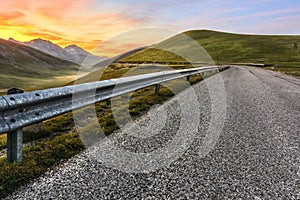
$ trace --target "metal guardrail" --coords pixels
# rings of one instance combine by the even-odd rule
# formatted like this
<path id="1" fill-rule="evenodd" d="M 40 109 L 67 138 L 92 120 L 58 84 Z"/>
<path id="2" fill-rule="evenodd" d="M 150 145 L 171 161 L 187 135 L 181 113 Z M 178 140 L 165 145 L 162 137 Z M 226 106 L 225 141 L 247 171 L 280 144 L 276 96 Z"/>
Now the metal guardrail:
<path id="1" fill-rule="evenodd" d="M 200 74 L 206 72 L 211 72 L 217 70 L 226 68 L 228 66 L 211 66 L 209 67 L 204 67 L 170 71 L 166 71 L 114 79 L 107 80 L 63 87 L 40 90 L 18 94 L 12 94 L 4 96 L 0 96 L 0 134 L 7 133 L 7 158 L 9 162 L 18 162 L 22 160 L 22 128 L 26 126 L 41 122 L 54 117 L 101 101 L 153 85 L 156 85 L 155 92 L 158 93 L 160 88 L 160 83 L 180 78 L 185 77 L 189 80 L 191 75 Z M 73 95 L 77 95 L 76 100 L 72 99 Z"/>

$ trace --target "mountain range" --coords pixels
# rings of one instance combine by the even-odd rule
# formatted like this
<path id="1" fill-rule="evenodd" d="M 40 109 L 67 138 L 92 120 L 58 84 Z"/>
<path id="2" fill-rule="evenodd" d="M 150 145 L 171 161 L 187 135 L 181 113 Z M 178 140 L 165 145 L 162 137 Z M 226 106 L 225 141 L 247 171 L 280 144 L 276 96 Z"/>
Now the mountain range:
<path id="1" fill-rule="evenodd" d="M 81 65 L 85 65 L 92 66 L 101 61 L 107 59 L 107 57 L 98 56 L 94 55 L 75 45 L 71 45 L 64 48 L 61 47 L 49 41 L 41 39 L 35 39 L 28 42 L 22 42 L 15 40 L 12 38 L 10 38 L 9 41 L 27 46 L 36 49 L 53 56 L 59 58 Z"/>
<path id="2" fill-rule="evenodd" d="M 37 39 L 27 42 L 21 42 L 11 38 L 8 40 L 0 39 L 0 94 L 4 94 L 9 87 L 19 87 L 25 89 L 25 91 L 61 86 L 69 83 L 73 81 L 78 73 L 87 73 L 105 67 L 116 60 L 124 57 L 145 48 L 145 47 L 136 49 L 112 58 L 103 57 L 94 55 L 75 45 L 71 45 L 63 48 L 47 40 Z"/>

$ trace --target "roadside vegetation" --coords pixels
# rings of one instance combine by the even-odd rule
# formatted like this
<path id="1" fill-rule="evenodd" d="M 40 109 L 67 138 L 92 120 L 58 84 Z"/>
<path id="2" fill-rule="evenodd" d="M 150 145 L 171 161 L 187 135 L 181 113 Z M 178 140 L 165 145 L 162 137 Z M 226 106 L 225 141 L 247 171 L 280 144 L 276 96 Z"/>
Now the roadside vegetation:
<path id="1" fill-rule="evenodd" d="M 276 66 L 266 66 L 268 67 L 264 67 L 264 69 L 275 71 L 283 73 L 294 76 L 300 77 L 300 67 L 292 67 Z"/>
<path id="2" fill-rule="evenodd" d="M 40 139 L 44 139 L 30 146 L 23 147 L 23 161 L 20 163 L 9 164 L 6 160 L 5 156 L 0 158 L 0 198 L 3 198 L 21 186 L 40 176 L 46 172 L 49 167 L 52 167 L 65 160 L 77 154 L 85 149 L 85 144 L 96 141 L 82 141 L 74 127 L 74 122 L 72 113 L 68 113 L 43 122 L 44 130 L 38 133 L 24 132 L 24 142 L 32 142 Z M 129 104 L 129 112 L 132 119 L 135 119 L 142 115 L 154 105 L 163 103 L 175 94 L 169 89 L 162 86 L 158 95 L 155 94 L 155 86 L 151 86 L 132 93 Z M 110 99 L 95 104 L 98 121 L 105 135 L 109 135 L 119 128 L 114 120 L 112 112 Z M 125 67 L 119 64 L 113 64 L 103 72 L 101 80 L 113 78 L 121 77 L 131 69 L 135 67 L 134 65 Z M 93 132 L 95 123 L 88 124 L 81 132 L 85 132 L 89 134 L 98 134 Z M 0 135 L 0 150 L 6 148 L 6 135 Z M 196 75 L 191 77 L 190 83 L 192 84 L 201 81 L 203 76 Z M 80 81 L 95 80 L 97 72 Z M 122 112 L 127 108 L 120 104 L 115 112 Z M 179 82 L 174 81 L 174 85 L 180 90 L 184 89 Z M 149 70 L 141 69 L 134 73 L 140 74 Z M 189 65 L 183 67 L 179 65 L 175 69 L 184 68 L 189 68 Z M 83 112 L 91 107 L 87 107 L 76 112 Z M 122 123 L 126 123 L 129 119 L 125 119 Z M 150 69 L 154 71 L 160 69 Z M 120 99 L 122 97 L 115 97 Z"/>

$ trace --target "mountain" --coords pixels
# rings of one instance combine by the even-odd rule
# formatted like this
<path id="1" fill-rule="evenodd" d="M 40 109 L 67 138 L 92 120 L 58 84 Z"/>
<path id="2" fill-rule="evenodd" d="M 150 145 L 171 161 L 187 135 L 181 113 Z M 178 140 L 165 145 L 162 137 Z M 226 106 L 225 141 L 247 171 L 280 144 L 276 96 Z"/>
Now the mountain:
<path id="1" fill-rule="evenodd" d="M 87 65 L 93 65 L 102 60 L 106 59 L 106 57 L 102 57 L 93 55 L 79 47 L 75 45 L 71 45 L 65 48 L 61 48 L 61 47 L 49 41 L 41 39 L 35 39 L 28 42 L 20 42 L 10 38 L 9 41 L 28 46 L 34 48 L 51 55 L 62 59 L 76 63 L 80 65 L 82 64 Z"/>
<path id="2" fill-rule="evenodd" d="M 37 49 L 53 56 L 56 57 L 69 61 L 74 62 L 72 55 L 65 51 L 64 49 L 57 45 L 52 43 L 52 42 L 41 39 L 35 39 L 33 40 L 28 42 L 24 42 L 23 44 L 30 47 Z"/>
<path id="3" fill-rule="evenodd" d="M 61 79 L 56 81 L 55 77 L 62 76 L 75 76 L 79 68 L 78 64 L 58 58 L 33 48 L 24 45 L 14 41 L 1 39 L 0 40 L 0 89 L 6 89 L 10 87 L 21 87 L 25 89 L 29 90 L 34 87 L 39 88 L 43 88 L 49 85 L 54 86 L 58 84 L 66 82 L 68 80 Z"/>
<path id="4" fill-rule="evenodd" d="M 103 60 L 107 59 L 107 57 L 104 57 L 96 56 L 75 45 L 71 45 L 64 48 L 65 52 L 66 52 L 71 55 L 72 55 L 73 61 L 75 61 L 77 63 L 84 65 L 92 66 Z"/>

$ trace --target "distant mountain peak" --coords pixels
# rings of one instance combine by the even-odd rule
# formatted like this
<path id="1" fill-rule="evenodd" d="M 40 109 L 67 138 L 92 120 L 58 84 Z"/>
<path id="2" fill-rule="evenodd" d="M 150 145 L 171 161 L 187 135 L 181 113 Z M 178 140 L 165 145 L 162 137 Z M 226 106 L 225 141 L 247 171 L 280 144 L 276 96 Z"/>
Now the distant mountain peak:
<path id="1" fill-rule="evenodd" d="M 34 39 L 26 43 L 38 42 L 45 43 L 49 43 L 55 45 L 57 45 L 48 40 L 40 39 L 42 38 L 36 38 L 38 39 Z"/>
<path id="2" fill-rule="evenodd" d="M 67 46 L 64 48 L 78 48 L 83 49 L 81 48 L 76 45 L 72 44 L 72 45 Z"/>
<path id="3" fill-rule="evenodd" d="M 103 60 L 107 59 L 107 57 L 102 57 L 94 55 L 88 52 L 82 48 L 76 45 L 70 45 L 64 48 L 64 50 L 70 54 L 72 54 L 75 59 L 79 63 L 84 65 L 88 65 L 90 66 L 94 65 Z"/>
<path id="4" fill-rule="evenodd" d="M 73 45 L 66 46 L 64 49 L 67 51 L 80 51 L 85 52 L 89 54 L 91 54 L 82 48 L 78 46 L 73 44 Z"/>
<path id="5" fill-rule="evenodd" d="M 28 45 L 26 46 L 30 46 L 32 47 L 43 51 L 43 49 L 39 49 L 44 47 L 46 47 L 42 45 L 47 45 L 49 51 L 49 48 L 53 48 L 51 49 L 56 50 L 58 49 L 63 50 L 63 48 L 59 47 L 61 46 L 55 44 L 48 40 L 40 39 L 42 38 L 36 38 L 38 39 L 34 39 L 28 42 L 25 42 L 23 43 Z M 50 52 L 45 52 L 48 53 Z"/>
<path id="6" fill-rule="evenodd" d="M 8 40 L 8 41 L 21 44 L 22 42 L 16 40 L 10 37 Z"/>
<path id="7" fill-rule="evenodd" d="M 10 37 L 8 40 L 11 41 L 18 41 Z"/>
<path id="8" fill-rule="evenodd" d="M 35 38 L 37 39 L 34 39 L 28 42 L 35 41 L 48 41 L 48 42 L 50 41 L 43 39 L 39 38 Z"/>
<path id="9" fill-rule="evenodd" d="M 58 58 L 69 61 L 79 64 L 90 65 L 88 66 L 93 65 L 105 59 L 107 59 L 107 57 L 103 57 L 94 55 L 88 52 L 82 48 L 74 44 L 68 46 L 64 48 L 60 47 L 60 46 L 55 44 L 48 40 L 46 40 L 39 38 L 26 42 L 21 42 L 16 40 L 12 38 L 9 38 L 8 42 L 9 41 L 19 44 L 25 45 L 43 52 Z"/>

